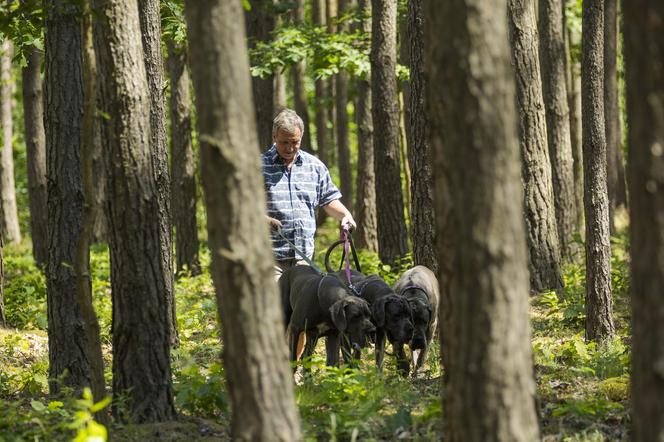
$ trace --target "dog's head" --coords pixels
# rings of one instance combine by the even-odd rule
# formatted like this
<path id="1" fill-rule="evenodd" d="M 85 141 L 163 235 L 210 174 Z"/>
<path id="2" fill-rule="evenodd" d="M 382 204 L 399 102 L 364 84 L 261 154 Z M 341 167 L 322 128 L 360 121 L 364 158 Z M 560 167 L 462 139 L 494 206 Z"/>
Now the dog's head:
<path id="1" fill-rule="evenodd" d="M 390 342 L 395 343 L 409 343 L 413 337 L 414 327 L 412 311 L 407 299 L 394 293 L 392 293 L 378 299 L 372 306 L 372 313 L 376 326 L 380 327 L 384 329 Z"/>
<path id="2" fill-rule="evenodd" d="M 411 350 L 418 349 L 425 349 L 427 345 L 427 330 L 433 318 L 431 304 L 423 299 L 417 297 L 407 298 L 412 311 L 414 326 L 414 331 L 410 346 Z"/>
<path id="3" fill-rule="evenodd" d="M 371 321 L 371 315 L 368 303 L 363 299 L 353 296 L 347 296 L 335 302 L 330 308 L 331 318 L 336 328 L 347 336 L 353 349 L 358 350 L 366 346 L 370 336 L 375 335 L 375 327 Z"/>

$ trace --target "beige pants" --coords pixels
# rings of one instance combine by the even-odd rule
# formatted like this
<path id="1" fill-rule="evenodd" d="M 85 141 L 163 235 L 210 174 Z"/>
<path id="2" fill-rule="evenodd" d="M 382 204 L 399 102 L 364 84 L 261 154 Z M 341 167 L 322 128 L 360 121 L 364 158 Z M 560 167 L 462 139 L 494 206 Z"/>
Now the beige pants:
<path id="1" fill-rule="evenodd" d="M 277 260 L 274 267 L 275 273 L 275 280 L 278 281 L 284 271 L 296 265 L 308 265 L 306 261 L 302 260 L 298 260 L 297 258 L 290 258 L 292 259 L 281 260 Z"/>

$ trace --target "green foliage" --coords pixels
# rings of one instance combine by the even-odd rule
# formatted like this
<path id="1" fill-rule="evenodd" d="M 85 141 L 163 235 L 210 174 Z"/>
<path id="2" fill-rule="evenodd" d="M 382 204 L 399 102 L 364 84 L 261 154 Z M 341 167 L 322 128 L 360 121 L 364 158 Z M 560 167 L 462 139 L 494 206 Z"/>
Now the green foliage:
<path id="1" fill-rule="evenodd" d="M 192 364 L 174 373 L 176 380 L 174 384 L 176 406 L 182 411 L 196 415 L 210 417 L 217 417 L 229 411 L 229 407 L 225 384 L 225 375 L 221 363 L 215 361 L 207 369 L 196 364 Z"/>
<path id="2" fill-rule="evenodd" d="M 46 304 L 46 283 L 45 278 L 41 271 L 35 266 L 29 250 L 17 250 L 19 254 L 9 253 L 5 255 L 5 287 L 5 308 L 8 324 L 14 327 L 29 330 L 37 329 L 46 330 L 47 325 Z"/>
<path id="3" fill-rule="evenodd" d="M 36 399 L 15 401 L 5 401 L 0 398 L 0 441 L 5 442 L 40 441 L 38 440 L 58 441 L 73 440 L 77 442 L 89 441 L 102 442 L 107 439 L 107 432 L 105 427 L 94 420 L 94 414 L 107 406 L 110 402 L 110 396 L 98 403 L 94 403 L 90 390 L 85 388 L 81 400 L 66 396 L 63 401 L 55 400 L 46 403 Z"/>
<path id="4" fill-rule="evenodd" d="M 162 38 L 172 40 L 179 45 L 186 44 L 187 39 L 186 26 L 186 21 L 184 15 L 184 6 L 182 0 L 161 0 L 160 6 L 162 33 Z"/>
<path id="5" fill-rule="evenodd" d="M 14 44 L 15 59 L 18 60 L 21 68 L 27 64 L 26 58 L 29 50 L 34 47 L 43 50 L 44 38 L 44 21 L 46 14 L 44 7 L 46 3 L 39 0 L 10 0 L 0 3 L 0 38 L 5 37 L 11 39 Z"/>

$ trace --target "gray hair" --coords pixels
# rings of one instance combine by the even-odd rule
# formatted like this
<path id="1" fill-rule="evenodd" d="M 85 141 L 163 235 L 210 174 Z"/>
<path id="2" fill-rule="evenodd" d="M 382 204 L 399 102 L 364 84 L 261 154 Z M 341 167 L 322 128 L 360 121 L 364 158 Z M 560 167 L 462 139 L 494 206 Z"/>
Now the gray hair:
<path id="1" fill-rule="evenodd" d="M 303 121 L 299 115 L 292 109 L 285 108 L 276 115 L 273 121 L 272 136 L 275 137 L 280 129 L 282 129 L 288 132 L 294 132 L 294 129 L 298 128 L 303 136 L 304 132 L 304 125 Z"/>

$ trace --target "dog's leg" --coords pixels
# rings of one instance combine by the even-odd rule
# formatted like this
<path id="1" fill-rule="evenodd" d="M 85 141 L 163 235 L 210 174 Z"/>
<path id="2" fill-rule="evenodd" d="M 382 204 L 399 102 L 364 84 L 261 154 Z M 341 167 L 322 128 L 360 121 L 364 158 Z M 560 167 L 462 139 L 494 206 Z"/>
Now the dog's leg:
<path id="1" fill-rule="evenodd" d="M 376 359 L 376 368 L 378 373 L 382 373 L 382 367 L 384 358 L 386 335 L 385 331 L 382 329 L 377 329 L 376 332 L 375 353 Z"/>
<path id="2" fill-rule="evenodd" d="M 397 370 L 402 377 L 407 377 L 409 372 L 410 366 L 410 362 L 405 352 L 403 344 L 395 345 L 395 351 L 397 359 Z"/>
<path id="3" fill-rule="evenodd" d="M 429 346 L 425 344 L 425 348 L 418 352 L 419 354 L 416 361 L 414 361 L 414 369 L 413 376 L 415 376 L 420 370 L 423 366 L 426 360 Z"/>
<path id="4" fill-rule="evenodd" d="M 329 366 L 338 367 L 339 365 L 340 336 L 339 333 L 330 332 L 326 339 L 326 364 Z"/>
<path id="5" fill-rule="evenodd" d="M 298 356 L 297 349 L 298 340 L 297 338 L 301 332 L 299 330 L 295 330 L 291 324 L 290 329 L 289 341 L 290 353 L 290 361 L 293 362 L 297 361 Z M 296 371 L 296 367 L 293 363 L 294 366 L 292 368 L 294 373 Z"/>

